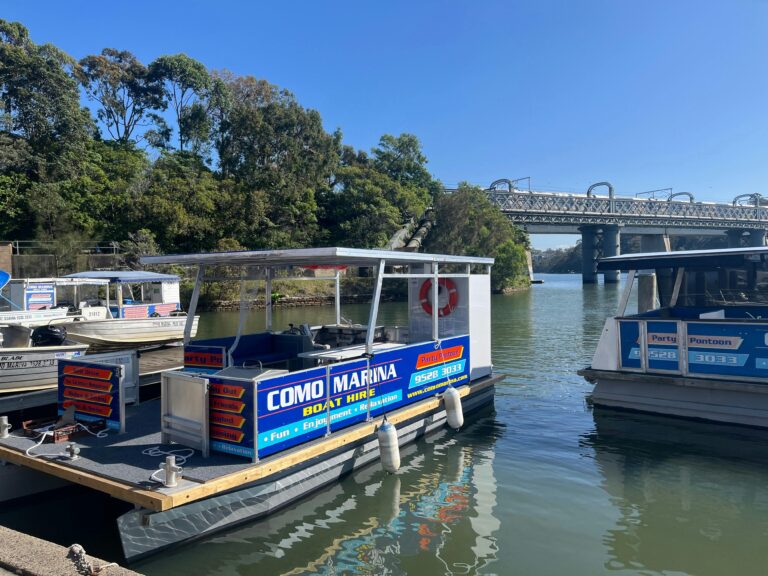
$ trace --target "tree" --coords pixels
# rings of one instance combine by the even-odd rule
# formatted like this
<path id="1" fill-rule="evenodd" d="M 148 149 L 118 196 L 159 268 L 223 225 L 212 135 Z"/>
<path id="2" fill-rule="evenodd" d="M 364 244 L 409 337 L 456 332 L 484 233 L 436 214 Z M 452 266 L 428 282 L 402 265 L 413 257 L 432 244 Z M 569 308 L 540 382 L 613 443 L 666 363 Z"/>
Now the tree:
<path id="1" fill-rule="evenodd" d="M 22 24 L 0 20 L 0 101 L 2 105 L 2 120 L 0 130 L 6 134 L 22 138 L 25 144 L 16 139 L 7 139 L 4 144 L 26 146 L 28 154 L 23 166 L 11 167 L 24 172 L 30 179 L 37 180 L 67 176 L 88 138 L 91 125 L 87 112 L 80 108 L 77 85 L 69 72 L 74 65 L 74 60 L 50 44 L 37 45 L 30 40 L 27 29 Z"/>
<path id="2" fill-rule="evenodd" d="M 328 233 L 327 240 L 329 244 L 365 248 L 375 248 L 384 246 L 388 240 L 401 224 L 400 210 L 388 199 L 397 195 L 398 183 L 374 169 L 364 152 L 357 153 L 349 146 L 342 148 L 340 163 L 334 174 L 333 186 L 319 195 L 318 200 L 321 215 L 320 224 Z"/>
<path id="3" fill-rule="evenodd" d="M 481 188 L 461 183 L 457 191 L 451 194 L 442 195 L 438 200 L 435 207 L 437 225 L 427 238 L 427 251 L 453 254 L 496 257 L 496 263 L 492 270 L 491 283 L 494 290 L 501 291 L 516 286 L 528 284 L 526 259 L 527 235 L 521 230 L 517 228 L 490 202 Z"/>
<path id="4" fill-rule="evenodd" d="M 197 156 L 185 152 L 162 153 L 151 169 L 145 186 L 136 200 L 136 228 L 146 228 L 155 234 L 158 245 L 164 252 L 198 252 L 212 249 L 228 228 L 227 218 L 232 214 L 220 208 L 227 199 L 214 175 Z"/>
<path id="5" fill-rule="evenodd" d="M 208 114 L 207 100 L 209 99 L 213 82 L 204 65 L 184 54 L 179 54 L 160 57 L 150 64 L 149 70 L 152 78 L 163 84 L 165 101 L 174 111 L 178 129 L 179 150 L 184 150 L 191 144 L 193 150 L 197 150 L 209 139 L 211 128 L 211 120 Z"/>
<path id="6" fill-rule="evenodd" d="M 411 134 L 403 134 L 399 136 L 385 135 L 380 138 L 379 147 L 373 149 L 373 165 L 375 169 L 389 177 L 400 185 L 397 196 L 391 200 L 399 207 L 404 220 L 413 217 L 419 217 L 427 207 L 431 205 L 434 197 L 439 193 L 440 187 L 439 183 L 433 179 L 426 167 L 427 160 L 421 150 L 421 146 L 417 137 Z"/>
<path id="7" fill-rule="evenodd" d="M 100 55 L 90 55 L 80 61 L 76 74 L 89 98 L 100 105 L 97 116 L 113 139 L 124 144 L 131 141 L 137 129 L 151 127 L 158 117 L 153 110 L 164 110 L 162 83 L 150 75 L 148 69 L 130 51 L 119 51 L 113 48 L 105 48 Z"/>
<path id="8" fill-rule="evenodd" d="M 327 185 L 337 161 L 337 141 L 324 131 L 319 113 L 301 107 L 291 93 L 252 77 L 236 77 L 226 74 L 218 74 L 226 84 L 227 92 L 216 112 L 218 127 L 216 144 L 221 172 L 224 177 L 233 177 L 246 191 L 264 193 L 268 199 L 266 212 L 261 222 L 256 244 L 248 247 L 293 247 L 311 245 L 318 236 L 315 191 Z"/>

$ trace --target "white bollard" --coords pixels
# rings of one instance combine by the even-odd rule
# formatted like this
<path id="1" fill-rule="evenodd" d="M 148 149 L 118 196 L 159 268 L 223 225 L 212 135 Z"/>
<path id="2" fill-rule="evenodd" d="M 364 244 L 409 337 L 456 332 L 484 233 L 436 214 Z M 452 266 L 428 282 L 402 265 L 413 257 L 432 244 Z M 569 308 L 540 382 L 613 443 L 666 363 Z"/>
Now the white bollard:
<path id="1" fill-rule="evenodd" d="M 162 467 L 165 473 L 163 483 L 167 487 L 174 487 L 178 485 L 179 478 L 180 480 L 182 468 L 176 465 L 175 460 L 175 456 L 171 455 L 166 457 L 166 462 Z"/>
<path id="2" fill-rule="evenodd" d="M 9 432 L 12 426 L 8 421 L 8 416 L 4 415 L 0 417 L 0 439 L 4 439 L 9 437 Z"/>
<path id="3" fill-rule="evenodd" d="M 397 472 L 400 466 L 400 458 L 398 438 L 396 427 L 389 422 L 385 418 L 377 433 L 379 445 L 381 462 L 384 470 L 391 473 Z"/>

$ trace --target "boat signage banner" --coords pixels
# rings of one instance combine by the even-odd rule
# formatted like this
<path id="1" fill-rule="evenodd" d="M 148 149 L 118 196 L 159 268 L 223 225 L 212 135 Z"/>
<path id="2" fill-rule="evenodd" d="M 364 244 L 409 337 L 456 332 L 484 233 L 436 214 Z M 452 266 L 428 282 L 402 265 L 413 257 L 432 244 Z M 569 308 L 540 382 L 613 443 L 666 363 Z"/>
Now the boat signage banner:
<path id="1" fill-rule="evenodd" d="M 704 322 L 688 322 L 687 327 L 688 349 L 688 372 L 692 374 L 710 374 L 765 378 L 768 374 L 768 325 L 750 325 L 742 323 Z"/>
<path id="2" fill-rule="evenodd" d="M 444 340 L 437 346 L 431 342 L 393 349 L 377 353 L 369 360 L 364 358 L 301 371 L 278 377 L 260 381 L 257 387 L 258 435 L 257 442 L 258 456 L 263 457 L 365 420 L 382 414 L 432 396 L 444 390 L 449 384 L 457 386 L 469 383 L 469 336 L 460 336 Z"/>
<path id="3" fill-rule="evenodd" d="M 225 364 L 225 347 L 221 346 L 213 346 L 189 345 L 184 346 L 184 368 L 187 370 L 202 373 L 214 373 L 224 368 Z"/>
<path id="4" fill-rule="evenodd" d="M 627 369 L 642 369 L 640 350 L 640 322 L 632 320 L 619 320 L 620 354 L 621 367 Z"/>
<path id="5" fill-rule="evenodd" d="M 254 459 L 264 457 L 366 420 L 370 411 L 372 417 L 432 396 L 444 390 L 449 384 L 458 386 L 469 382 L 469 336 L 445 339 L 437 349 L 432 342 L 390 350 L 376 354 L 370 361 L 364 358 L 296 372 L 273 378 L 257 381 L 209 376 L 210 409 L 209 413 L 211 450 Z"/>
<path id="6" fill-rule="evenodd" d="M 58 414 L 62 415 L 69 406 L 75 406 L 75 419 L 81 421 L 106 420 L 108 428 L 124 432 L 125 428 L 123 388 L 123 367 L 118 365 L 62 359 L 58 363 Z"/>
<path id="7" fill-rule="evenodd" d="M 648 369 L 656 371 L 679 371 L 677 325 L 677 321 L 648 321 L 646 325 L 646 339 L 648 355 Z"/>
<path id="8" fill-rule="evenodd" d="M 45 308 L 52 308 L 55 304 L 55 286 L 51 283 L 31 283 L 26 287 L 24 297 L 27 310 L 35 310 Z"/>
<path id="9" fill-rule="evenodd" d="M 210 446 L 212 450 L 244 457 L 255 460 L 254 426 L 255 422 L 254 397 L 254 389 L 256 385 L 252 380 L 244 379 L 216 377 L 209 377 L 209 426 Z"/>

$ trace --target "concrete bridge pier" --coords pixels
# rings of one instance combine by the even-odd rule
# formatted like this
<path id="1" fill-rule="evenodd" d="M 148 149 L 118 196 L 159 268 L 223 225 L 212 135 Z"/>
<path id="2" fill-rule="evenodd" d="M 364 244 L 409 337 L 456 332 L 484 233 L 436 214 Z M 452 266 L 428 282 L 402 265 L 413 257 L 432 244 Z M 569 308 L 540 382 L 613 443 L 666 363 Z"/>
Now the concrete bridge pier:
<path id="1" fill-rule="evenodd" d="M 581 248 L 582 252 L 582 282 L 585 284 L 592 284 L 597 283 L 597 260 L 599 256 L 598 234 L 600 230 L 600 226 L 583 226 L 579 228 L 582 236 Z"/>
<path id="2" fill-rule="evenodd" d="M 750 247 L 760 247 L 765 246 L 766 242 L 766 229 L 750 229 L 747 238 Z"/>
<path id="3" fill-rule="evenodd" d="M 726 231 L 727 240 L 728 248 L 737 248 L 742 246 L 742 239 L 744 231 L 740 229 L 732 229 Z"/>
<path id="4" fill-rule="evenodd" d="M 736 248 L 745 246 L 750 247 L 761 247 L 766 245 L 766 229 L 731 229 L 726 231 L 726 235 L 728 239 L 728 248 Z"/>
<path id="5" fill-rule="evenodd" d="M 602 257 L 608 257 L 620 255 L 620 229 L 619 225 L 604 225 L 602 228 Z M 620 279 L 620 271 L 607 271 L 603 273 L 605 283 L 618 283 Z"/>

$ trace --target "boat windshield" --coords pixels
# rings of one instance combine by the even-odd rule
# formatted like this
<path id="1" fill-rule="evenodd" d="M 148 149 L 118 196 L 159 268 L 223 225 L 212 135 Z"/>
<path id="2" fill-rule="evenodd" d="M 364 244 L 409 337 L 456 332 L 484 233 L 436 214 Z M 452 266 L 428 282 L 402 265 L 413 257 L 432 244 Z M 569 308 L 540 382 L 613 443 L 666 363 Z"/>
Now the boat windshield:
<path id="1" fill-rule="evenodd" d="M 768 305 L 768 268 L 764 262 L 758 262 L 748 267 L 729 268 L 725 267 L 713 270 L 686 270 L 677 304 L 681 306 L 701 307 L 716 306 Z"/>

